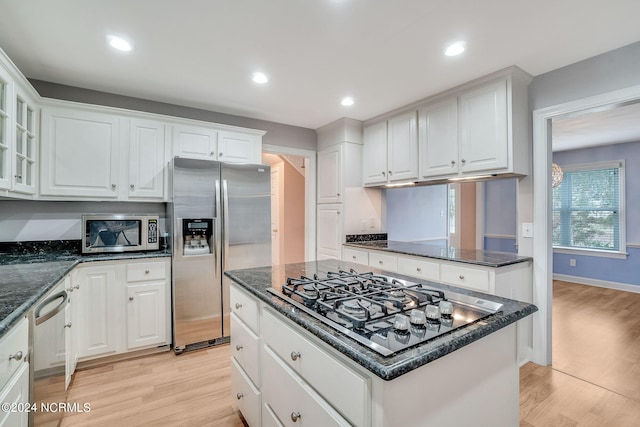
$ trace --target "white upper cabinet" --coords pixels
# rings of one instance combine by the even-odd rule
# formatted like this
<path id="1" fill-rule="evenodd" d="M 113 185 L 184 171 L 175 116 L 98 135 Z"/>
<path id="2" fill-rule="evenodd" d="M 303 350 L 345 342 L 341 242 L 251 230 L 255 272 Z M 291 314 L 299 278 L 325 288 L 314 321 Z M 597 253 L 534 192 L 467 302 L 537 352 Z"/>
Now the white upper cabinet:
<path id="1" fill-rule="evenodd" d="M 70 108 L 44 107 L 42 113 L 42 134 L 40 195 L 45 196 L 71 196 L 107 199 L 117 199 L 119 194 L 120 118 L 110 114 L 99 113 Z"/>
<path id="2" fill-rule="evenodd" d="M 27 95 L 27 93 L 16 86 L 15 109 L 14 156 L 13 190 L 19 192 L 30 194 L 36 193 L 36 170 L 37 142 L 38 118 L 36 102 Z"/>
<path id="3" fill-rule="evenodd" d="M 388 120 L 388 133 L 387 144 L 388 154 L 387 163 L 388 169 L 387 173 L 389 182 L 402 181 L 417 179 L 418 175 L 418 149 L 417 126 L 417 119 L 415 110 L 410 112 L 396 116 Z"/>
<path id="4" fill-rule="evenodd" d="M 38 96 L 28 82 L 5 56 L 0 49 L 0 185 L 1 195 L 25 198 L 33 198 L 36 192 L 39 124 L 38 118 L 39 112 L 36 100 Z"/>
<path id="5" fill-rule="evenodd" d="M 252 163 L 257 164 L 261 163 L 261 136 L 257 135 L 238 132 L 228 131 L 224 130 L 219 132 L 218 147 L 218 160 L 229 163 Z"/>
<path id="6" fill-rule="evenodd" d="M 343 145 L 337 144 L 326 149 L 319 151 L 317 155 L 317 165 L 319 171 L 317 185 L 317 203 L 342 203 L 343 176 L 342 171 Z"/>
<path id="7" fill-rule="evenodd" d="M 363 170 L 363 185 L 370 185 L 383 184 L 387 182 L 387 122 L 383 121 L 363 128 L 363 162 L 362 166 Z"/>
<path id="8" fill-rule="evenodd" d="M 167 126 L 161 122 L 136 119 L 132 119 L 130 123 L 129 154 L 129 174 L 128 195 L 129 199 L 162 199 L 164 195 L 167 158 L 166 154 L 168 150 Z"/>
<path id="9" fill-rule="evenodd" d="M 204 127 L 181 125 L 173 125 L 173 139 L 174 155 L 180 157 L 201 159 L 210 160 L 217 160 L 218 138 L 218 133 L 216 130 Z"/>
<path id="10" fill-rule="evenodd" d="M 12 180 L 11 175 L 11 134 L 13 119 L 12 111 L 13 105 L 13 87 L 9 74 L 0 66 L 0 188 L 5 189 L 10 189 Z"/>
<path id="11" fill-rule="evenodd" d="M 419 108 L 419 136 L 420 178 L 439 176 L 454 175 L 458 173 L 458 122 L 457 118 L 458 106 L 457 97 Z"/>
<path id="12" fill-rule="evenodd" d="M 509 174 L 513 176 L 529 174 L 528 157 L 529 149 L 527 91 L 530 76 L 514 67 L 483 79 L 478 83 L 470 83 L 459 89 L 451 91 L 451 96 L 447 98 L 439 97 L 437 101 L 422 104 L 419 108 L 420 179 L 425 181 L 444 179 L 459 176 L 472 177 L 482 175 L 492 175 Z"/>
<path id="13" fill-rule="evenodd" d="M 418 178 L 417 114 L 414 110 L 368 126 L 364 126 L 363 133 L 364 144 L 363 149 L 363 185 L 379 185 L 394 182 L 400 182 L 414 180 Z"/>
<path id="14" fill-rule="evenodd" d="M 501 80 L 462 94 L 459 99 L 460 149 L 460 170 L 464 173 L 507 169 L 509 165 L 509 125 L 508 114 L 507 81 Z"/>

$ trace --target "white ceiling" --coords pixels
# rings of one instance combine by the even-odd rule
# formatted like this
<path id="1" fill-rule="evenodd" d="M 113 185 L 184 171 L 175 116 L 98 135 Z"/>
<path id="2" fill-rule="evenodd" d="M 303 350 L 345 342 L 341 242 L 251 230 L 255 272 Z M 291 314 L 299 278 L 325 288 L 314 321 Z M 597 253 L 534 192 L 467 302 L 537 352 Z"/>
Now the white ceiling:
<path id="1" fill-rule="evenodd" d="M 569 117 L 554 119 L 552 125 L 552 145 L 553 151 L 561 151 L 603 145 L 640 141 L 640 102 L 631 105 L 621 106 L 615 106 L 603 110 L 583 113 Z"/>
<path id="2" fill-rule="evenodd" d="M 0 45 L 27 77 L 36 79 L 306 127 L 317 128 L 343 116 L 364 120 L 508 66 L 517 65 L 534 76 L 640 40 L 640 0 L 226 0 L 3 0 L 0 9 Z M 114 52 L 105 44 L 106 33 L 121 34 L 131 39 L 137 48 L 128 56 Z M 467 41 L 468 49 L 462 56 L 453 58 L 442 56 L 443 46 L 460 38 Z M 264 86 L 256 86 L 249 78 L 256 69 L 266 72 L 272 80 Z M 347 108 L 338 103 L 344 95 L 354 96 L 356 104 Z"/>

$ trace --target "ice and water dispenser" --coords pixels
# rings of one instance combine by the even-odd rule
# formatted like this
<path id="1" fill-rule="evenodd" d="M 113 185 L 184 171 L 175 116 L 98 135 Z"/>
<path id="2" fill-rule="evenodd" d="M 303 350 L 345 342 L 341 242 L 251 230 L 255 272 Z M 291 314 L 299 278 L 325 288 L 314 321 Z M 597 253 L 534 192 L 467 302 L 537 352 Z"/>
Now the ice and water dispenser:
<path id="1" fill-rule="evenodd" d="M 182 223 L 183 255 L 185 256 L 209 254 L 212 253 L 213 243 L 212 239 L 213 233 L 213 219 L 209 218 L 201 218 L 197 219 L 183 219 Z"/>

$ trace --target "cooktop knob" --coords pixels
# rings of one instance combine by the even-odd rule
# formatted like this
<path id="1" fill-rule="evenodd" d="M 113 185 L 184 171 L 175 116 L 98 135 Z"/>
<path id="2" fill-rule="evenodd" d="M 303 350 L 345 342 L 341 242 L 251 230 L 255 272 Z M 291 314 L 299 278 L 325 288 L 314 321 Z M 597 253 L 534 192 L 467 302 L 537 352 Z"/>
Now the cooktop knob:
<path id="1" fill-rule="evenodd" d="M 452 303 L 448 301 L 440 301 L 439 305 L 440 313 L 444 316 L 449 316 L 453 315 L 454 308 Z"/>
<path id="2" fill-rule="evenodd" d="M 440 317 L 440 309 L 439 307 L 435 305 L 430 304 L 426 306 L 425 315 L 426 313 L 426 318 L 432 320 L 438 320 Z"/>
<path id="3" fill-rule="evenodd" d="M 408 331 L 410 327 L 410 323 L 409 319 L 410 318 L 405 315 L 400 314 L 396 314 L 395 318 L 394 319 L 394 329 L 398 330 L 399 331 Z"/>
<path id="4" fill-rule="evenodd" d="M 412 309 L 410 313 L 410 323 L 414 325 L 424 325 L 426 322 L 426 316 L 424 311 L 415 309 Z"/>

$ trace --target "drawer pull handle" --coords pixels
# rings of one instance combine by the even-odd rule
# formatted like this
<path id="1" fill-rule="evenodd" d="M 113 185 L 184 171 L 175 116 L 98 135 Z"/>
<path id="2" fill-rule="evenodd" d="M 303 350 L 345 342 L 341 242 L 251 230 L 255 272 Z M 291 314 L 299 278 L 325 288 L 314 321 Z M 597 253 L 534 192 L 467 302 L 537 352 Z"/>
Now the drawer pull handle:
<path id="1" fill-rule="evenodd" d="M 293 361 L 295 361 L 302 356 L 301 355 L 299 352 L 292 351 L 294 352 L 291 352 L 290 356 Z"/>
<path id="2" fill-rule="evenodd" d="M 71 322 L 67 322 L 69 323 L 64 324 L 64 328 L 70 328 L 72 327 L 72 323 Z"/>
<path id="3" fill-rule="evenodd" d="M 238 392 L 236 396 L 237 400 L 243 399 L 242 398 L 244 397 L 243 393 L 239 392 L 239 394 Z"/>
<path id="4" fill-rule="evenodd" d="M 9 356 L 9 360 L 13 360 L 20 361 L 23 357 L 23 353 L 22 351 L 18 351 L 17 353 L 10 355 Z"/>
<path id="5" fill-rule="evenodd" d="M 74 286 L 70 289 L 75 290 L 73 289 L 78 290 L 80 286 L 79 284 Z"/>
<path id="6" fill-rule="evenodd" d="M 292 412 L 291 415 L 291 419 L 293 422 L 297 422 L 298 419 L 301 418 L 301 414 L 298 412 Z"/>
<path id="7" fill-rule="evenodd" d="M 240 309 L 242 308 L 242 304 L 238 303 L 236 303 L 235 306 L 236 309 Z"/>
<path id="8" fill-rule="evenodd" d="M 465 277 L 464 275 L 459 275 L 459 277 L 462 281 Z"/>
<path id="9" fill-rule="evenodd" d="M 237 351 L 239 351 L 243 349 L 243 346 L 239 344 L 237 345 L 235 346 L 237 347 L 235 347 Z"/>

